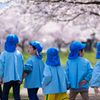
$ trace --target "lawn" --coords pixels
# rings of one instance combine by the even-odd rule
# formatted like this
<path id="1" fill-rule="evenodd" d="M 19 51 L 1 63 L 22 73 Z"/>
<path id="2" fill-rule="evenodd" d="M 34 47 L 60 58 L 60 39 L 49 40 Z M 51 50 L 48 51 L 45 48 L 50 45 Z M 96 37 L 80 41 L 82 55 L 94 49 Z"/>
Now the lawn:
<path id="1" fill-rule="evenodd" d="M 84 58 L 88 59 L 94 68 L 96 62 L 99 60 L 95 59 L 96 53 L 97 52 L 85 52 Z M 65 67 L 66 62 L 68 58 L 68 54 L 70 53 L 67 52 L 61 52 L 59 53 L 61 64 Z M 32 56 L 27 53 L 29 52 L 23 52 L 22 55 L 23 53 L 24 63 L 26 63 L 27 59 Z M 46 61 L 46 53 L 42 53 L 44 62 Z M 13 97 L 12 90 L 11 88 L 9 95 L 9 98 L 12 98 Z M 21 86 L 21 90 L 23 87 L 23 83 Z M 27 100 L 29 99 L 25 99 L 23 100 Z"/>
<path id="2" fill-rule="evenodd" d="M 97 52 L 85 52 L 84 57 L 84 58 L 88 59 L 91 63 L 94 68 L 95 63 L 99 60 L 95 59 L 96 53 Z M 68 58 L 68 54 L 70 53 L 67 52 L 61 52 L 59 53 L 61 64 L 65 67 L 66 62 Z M 29 52 L 23 52 L 24 63 L 25 62 L 26 62 L 29 57 L 32 57 L 27 53 Z M 42 53 L 44 62 L 46 61 L 46 53 Z"/>

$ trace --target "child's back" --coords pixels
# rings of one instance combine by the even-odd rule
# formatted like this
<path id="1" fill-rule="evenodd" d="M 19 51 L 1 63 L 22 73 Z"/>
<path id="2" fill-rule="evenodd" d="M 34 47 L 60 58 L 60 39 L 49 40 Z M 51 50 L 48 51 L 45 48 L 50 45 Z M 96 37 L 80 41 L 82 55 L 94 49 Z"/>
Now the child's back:
<path id="1" fill-rule="evenodd" d="M 43 92 L 43 94 L 47 94 L 60 93 L 66 92 L 67 86 L 66 87 L 67 83 L 66 85 L 66 80 L 63 66 L 62 65 L 54 66 L 46 65 L 44 71 L 44 75 L 43 82 L 42 83 L 44 88 L 45 88 Z"/>
<path id="2" fill-rule="evenodd" d="M 42 59 L 43 58 L 41 54 L 40 56 L 40 52 L 42 52 L 42 48 L 43 48 L 40 42 L 36 41 L 32 41 L 34 42 L 29 42 L 29 46 L 28 51 L 29 54 L 33 56 L 31 57 L 27 60 L 27 61 L 25 65 L 25 71 L 24 69 L 23 80 L 25 77 L 24 87 L 27 88 L 28 92 L 28 96 L 30 100 L 34 100 L 32 99 L 36 100 L 39 100 L 37 94 L 39 88 L 43 86 L 41 84 L 43 76 L 43 72 L 45 65 Z"/>
<path id="3" fill-rule="evenodd" d="M 89 61 L 86 59 L 82 57 L 78 57 L 75 59 L 68 59 L 68 62 L 67 60 L 65 70 L 67 74 L 67 76 L 68 76 L 71 83 L 71 88 L 73 88 L 77 89 L 81 87 L 84 87 L 88 89 L 89 87 L 89 80 L 91 79 L 92 73 L 91 73 L 93 70 L 91 65 Z M 83 79 L 87 80 L 86 84 L 85 84 L 81 86 L 79 86 L 79 82 L 81 82 L 83 80 L 85 80 Z"/>
<path id="4" fill-rule="evenodd" d="M 68 100 L 68 95 L 66 94 L 68 85 L 69 85 L 67 79 L 66 75 L 65 74 L 63 66 L 60 64 L 60 59 L 58 54 L 58 50 L 55 48 L 51 48 L 47 50 L 47 57 L 46 64 L 47 64 L 44 69 L 44 77 L 42 83 L 43 89 L 43 93 L 45 96 L 45 100 L 61 100 L 65 99 L 63 100 Z"/>
<path id="5" fill-rule="evenodd" d="M 83 57 L 85 52 L 84 49 L 86 46 L 86 44 L 83 44 L 77 41 L 75 42 L 73 42 L 70 46 L 70 51 L 71 51 L 68 57 L 68 60 L 67 60 L 65 68 L 66 74 L 68 77 L 69 82 L 71 83 L 70 87 L 70 91 L 69 98 L 71 100 L 75 100 L 76 97 L 79 92 L 84 100 L 89 100 L 88 91 L 89 86 L 89 82 L 91 78 L 93 69 L 90 63 L 87 59 L 83 58 L 81 57 Z"/>
<path id="6" fill-rule="evenodd" d="M 3 88 L 3 92 L 2 96 L 3 100 L 8 100 L 8 96 L 10 88 L 13 87 L 13 93 L 15 100 L 20 100 L 20 84 L 22 80 L 22 76 L 24 69 L 24 62 L 23 57 L 20 51 L 16 50 L 16 48 L 19 44 L 19 42 L 18 38 L 15 34 L 11 34 L 7 36 L 6 41 L 4 47 L 5 51 L 1 53 L 0 60 L 0 84 L 2 84 L 2 81 L 4 83 Z"/>
<path id="7" fill-rule="evenodd" d="M 100 91 L 98 88 L 99 86 L 100 88 L 100 60 L 98 61 L 97 61 L 94 67 L 94 68 L 91 81 L 91 87 L 94 88 L 95 95 L 97 95 Z M 100 42 L 97 44 L 97 48 L 96 59 L 100 59 Z"/>
<path id="8" fill-rule="evenodd" d="M 24 86 L 26 88 L 38 88 L 43 86 L 41 84 L 43 76 L 44 65 L 45 67 L 43 60 L 38 57 L 36 55 L 31 57 L 27 60 L 27 61 L 25 65 L 25 70 L 29 70 L 32 72 L 26 76 Z"/>
<path id="9" fill-rule="evenodd" d="M 24 68 L 24 64 L 23 57 L 20 51 L 16 50 L 15 52 L 11 52 L 5 51 L 1 53 L 1 58 L 0 56 L 1 63 L 2 65 L 0 69 L 1 69 L 0 72 L 0 78 L 4 79 L 3 80 L 3 83 L 8 82 L 12 80 L 17 81 L 15 80 L 22 81 L 22 76 Z"/>

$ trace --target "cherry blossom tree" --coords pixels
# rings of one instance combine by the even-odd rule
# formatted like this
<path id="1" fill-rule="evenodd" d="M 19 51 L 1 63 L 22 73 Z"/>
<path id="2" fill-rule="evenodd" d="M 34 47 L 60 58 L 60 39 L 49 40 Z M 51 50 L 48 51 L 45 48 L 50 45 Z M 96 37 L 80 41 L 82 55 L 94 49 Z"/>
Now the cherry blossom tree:
<path id="1" fill-rule="evenodd" d="M 0 13 L 2 17 L 2 18 L 0 18 L 1 20 L 6 14 L 4 14 L 8 12 L 8 13 L 12 11 L 16 13 L 13 13 L 14 16 L 17 16 L 11 19 L 13 19 L 13 22 L 14 24 L 9 23 L 10 24 L 9 27 L 11 27 L 12 26 L 13 28 L 10 29 L 10 28 L 8 28 L 6 27 L 7 26 L 7 24 L 5 24 L 5 27 L 6 27 L 6 31 L 3 30 L 4 32 L 11 33 L 16 32 L 17 35 L 20 32 L 20 34 L 22 33 L 22 34 L 26 34 L 26 35 L 30 33 L 30 34 L 32 33 L 33 34 L 34 33 L 35 35 L 34 35 L 36 37 L 37 35 L 36 33 L 38 33 L 39 34 L 39 32 L 36 32 L 38 31 L 41 30 L 42 27 L 49 23 L 50 21 L 52 21 L 58 24 L 58 25 L 60 25 L 60 30 L 59 29 L 55 31 L 52 32 L 50 32 L 51 31 L 51 28 L 53 25 L 48 29 L 49 31 L 47 35 L 46 32 L 44 32 L 44 35 L 42 31 L 42 35 L 40 34 L 40 36 L 38 35 L 39 36 L 39 40 L 45 44 L 46 44 L 47 42 L 45 42 L 45 41 L 49 40 L 49 38 L 48 37 L 50 37 L 50 40 L 52 40 L 52 42 L 51 43 L 55 44 L 55 43 L 58 45 L 58 47 L 60 49 L 60 47 L 62 47 L 62 44 L 68 44 L 68 43 L 71 43 L 72 41 L 78 41 L 86 42 L 89 38 L 90 40 L 94 37 L 91 36 L 91 34 L 95 33 L 96 35 L 95 35 L 95 38 L 99 41 L 98 35 L 99 36 L 99 31 L 100 31 L 99 26 L 100 26 L 100 1 L 99 0 L 6 0 L 6 4 L 8 4 L 8 5 L 5 5 L 5 7 L 7 6 L 8 8 L 5 8 L 5 10 L 2 10 L 2 12 Z M 26 38 L 26 37 L 24 37 L 24 35 L 20 35 L 20 36 L 23 36 L 24 38 L 23 40 L 27 40 L 28 37 Z M 5 4 L 3 1 L 1 4 Z M 45 39 L 45 35 L 48 39 Z M 1 25 L 1 27 L 4 27 L 4 26 Z M 62 25 L 60 23 L 63 23 Z M 35 38 L 35 39 L 38 39 L 38 38 Z M 10 5 L 9 7 L 8 5 Z M 19 20 L 21 20 L 21 22 Z M 50 44 L 50 42 L 48 42 Z M 23 42 L 22 44 L 24 44 Z M 70 24 L 71 24 L 71 27 Z M 13 25 L 14 25 L 14 28 Z M 10 14 L 9 14 L 11 16 Z M 16 26 L 16 28 L 15 27 Z"/>
<path id="2" fill-rule="evenodd" d="M 23 52 L 24 50 L 25 52 L 25 44 L 26 46 L 25 42 L 27 42 L 27 45 L 29 40 L 31 41 L 32 39 L 32 35 L 35 33 L 30 29 L 29 25 L 26 24 L 22 19 L 22 17 L 17 14 L 16 13 L 15 9 L 10 9 L 2 15 L 0 17 L 1 21 L 0 19 L 0 32 L 1 34 L 0 35 L 2 43 L 4 44 L 5 40 L 7 36 L 7 35 L 11 34 L 15 34 L 19 37 L 20 43 L 19 47 L 20 46 Z"/>
<path id="3" fill-rule="evenodd" d="M 24 14 L 24 15 L 27 14 L 27 13 L 32 15 L 33 16 L 29 16 L 26 18 L 25 19 L 31 22 L 32 20 L 32 22 L 36 22 L 37 26 L 39 26 L 43 25 L 49 21 L 51 20 L 53 21 L 57 21 L 55 22 L 59 21 L 69 23 L 67 22 L 73 21 L 74 26 L 75 25 L 79 24 L 83 26 L 82 27 L 90 28 L 91 27 L 97 27 L 99 23 L 100 17 L 99 19 L 100 13 L 99 15 L 100 11 L 100 1 L 98 0 L 12 0 L 12 1 L 19 2 L 17 1 L 21 2 L 20 7 L 20 9 L 22 9 L 20 13 L 21 15 Z M 24 2 L 27 1 L 27 3 L 22 3 L 23 2 Z M 40 23 L 38 25 L 38 22 L 42 22 Z M 34 1 L 33 2 L 33 3 L 30 2 Z M 10 1 L 11 1 L 11 0 L 8 0 Z M 18 5 L 17 6 L 19 7 Z"/>

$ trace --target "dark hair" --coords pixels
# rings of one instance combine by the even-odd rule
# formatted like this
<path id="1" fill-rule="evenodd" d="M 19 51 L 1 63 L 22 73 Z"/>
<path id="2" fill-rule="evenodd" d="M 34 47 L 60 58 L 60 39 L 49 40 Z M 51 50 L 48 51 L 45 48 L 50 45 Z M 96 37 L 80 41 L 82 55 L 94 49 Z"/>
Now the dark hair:
<path id="1" fill-rule="evenodd" d="M 30 44 L 33 48 L 35 51 L 36 47 Z"/>
<path id="2" fill-rule="evenodd" d="M 84 49 L 79 50 L 82 52 L 83 50 Z"/>

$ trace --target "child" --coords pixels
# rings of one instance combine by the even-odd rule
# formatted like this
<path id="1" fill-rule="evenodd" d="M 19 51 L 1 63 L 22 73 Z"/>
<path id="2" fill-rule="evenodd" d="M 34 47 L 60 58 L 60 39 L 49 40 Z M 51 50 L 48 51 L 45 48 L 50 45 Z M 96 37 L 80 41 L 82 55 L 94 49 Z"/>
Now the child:
<path id="1" fill-rule="evenodd" d="M 29 47 L 28 52 L 31 56 L 32 55 L 32 57 L 30 57 L 27 61 L 25 65 L 25 71 L 24 69 L 23 80 L 25 77 L 24 87 L 27 88 L 28 92 L 28 94 L 29 100 L 39 100 L 37 94 L 37 90 L 38 92 L 39 87 L 42 87 L 41 83 L 43 75 L 43 72 L 45 65 L 42 59 L 43 58 L 41 54 L 40 56 L 40 52 L 42 51 L 42 47 L 41 43 L 40 43 L 36 41 L 32 41 L 34 42 L 29 42 Z"/>
<path id="2" fill-rule="evenodd" d="M 95 95 L 97 95 L 100 91 L 99 92 L 98 87 L 100 87 L 100 60 L 98 61 L 97 62 L 94 68 L 91 81 L 91 87 L 95 88 L 94 89 Z M 97 45 L 97 50 L 96 59 L 100 59 L 100 41 Z"/>
<path id="3" fill-rule="evenodd" d="M 2 93 L 1 84 L 0 87 L 0 100 L 2 100 Z M 1 48 L 0 50 L 0 55 L 1 53 Z M 1 40 L 0 43 L 1 45 Z"/>
<path id="4" fill-rule="evenodd" d="M 83 99 L 84 100 L 89 100 L 88 91 L 89 86 L 89 82 L 91 78 L 93 69 L 90 63 L 87 59 L 83 58 L 85 52 L 84 49 L 86 46 L 86 44 L 82 44 L 81 42 L 75 41 L 77 42 L 73 42 L 70 46 L 70 51 L 71 51 L 68 57 L 68 60 L 67 60 L 65 68 L 66 74 L 68 76 L 68 80 L 69 80 L 71 84 L 70 89 L 69 99 L 71 100 L 75 100 L 76 97 L 78 93 L 80 93 Z"/>
<path id="5" fill-rule="evenodd" d="M 45 100 L 69 100 L 68 97 L 67 92 L 66 94 L 67 90 L 65 90 L 69 87 L 70 83 L 67 83 L 67 78 L 64 72 L 64 68 L 63 67 L 60 63 L 60 59 L 58 54 L 58 50 L 55 48 L 51 48 L 47 50 L 47 55 L 46 64 L 47 64 L 44 69 L 44 77 L 42 83 L 43 89 L 43 93 L 45 96 Z"/>
<path id="6" fill-rule="evenodd" d="M 15 100 L 20 100 L 20 84 L 19 84 L 22 80 L 22 76 L 24 68 L 24 64 L 23 57 L 20 51 L 16 50 L 16 48 L 19 44 L 19 42 L 18 38 L 15 34 L 11 34 L 7 36 L 6 41 L 4 46 L 5 52 L 4 50 L 1 54 L 0 61 L 0 84 L 4 83 L 3 89 L 3 93 L 2 98 L 4 100 L 8 100 L 8 97 L 9 91 L 12 85 L 13 89 L 13 93 Z"/>

